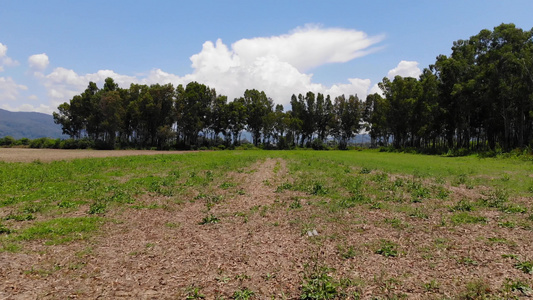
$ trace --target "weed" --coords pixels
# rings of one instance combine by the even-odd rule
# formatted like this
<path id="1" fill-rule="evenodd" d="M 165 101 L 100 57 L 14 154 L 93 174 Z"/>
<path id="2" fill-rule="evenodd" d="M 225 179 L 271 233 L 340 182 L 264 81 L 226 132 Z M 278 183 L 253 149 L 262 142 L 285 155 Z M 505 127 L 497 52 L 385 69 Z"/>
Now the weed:
<path id="1" fill-rule="evenodd" d="M 374 210 L 382 209 L 384 206 L 382 202 L 379 202 L 375 201 L 377 202 L 372 202 L 370 206 L 368 207 L 371 209 L 376 209 Z"/>
<path id="2" fill-rule="evenodd" d="M 506 291 L 517 291 L 527 296 L 530 296 L 533 290 L 532 289 L 529 285 L 518 280 L 516 281 L 510 280 L 512 279 L 507 278 L 503 288 Z"/>
<path id="3" fill-rule="evenodd" d="M 515 268 L 522 271 L 527 274 L 533 274 L 533 261 L 518 261 L 514 266 Z"/>
<path id="4" fill-rule="evenodd" d="M 288 182 L 286 182 L 282 184 L 277 187 L 275 192 L 278 193 L 283 192 L 285 190 L 289 190 L 293 188 L 292 184 Z"/>
<path id="5" fill-rule="evenodd" d="M 499 227 L 508 228 L 515 228 L 516 226 L 516 224 L 514 222 L 510 221 L 506 221 L 502 222 L 499 222 L 498 225 Z"/>
<path id="6" fill-rule="evenodd" d="M 220 186 L 219 184 L 219 188 L 224 189 L 224 190 L 227 189 L 232 188 L 230 187 L 235 187 L 236 185 L 235 183 L 226 182 L 222 183 Z"/>
<path id="7" fill-rule="evenodd" d="M 371 173 L 372 170 L 371 169 L 366 167 L 362 167 L 359 172 L 361 174 L 367 174 Z"/>
<path id="8" fill-rule="evenodd" d="M 340 245 L 338 245 L 338 251 L 342 258 L 347 259 L 351 259 L 356 257 L 357 256 L 357 252 L 355 248 L 351 245 L 346 248 Z"/>
<path id="9" fill-rule="evenodd" d="M 97 200 L 91 204 L 87 213 L 90 214 L 103 214 L 105 213 L 107 208 L 107 204 L 103 201 L 100 200 L 100 201 Z"/>
<path id="10" fill-rule="evenodd" d="M 320 267 L 316 266 L 312 272 L 304 277 L 305 281 L 302 285 L 301 289 L 302 291 L 300 299 L 304 300 L 333 299 L 338 296 L 338 285 L 330 275 L 328 275 L 329 268 L 325 267 Z"/>
<path id="11" fill-rule="evenodd" d="M 427 291 L 429 292 L 438 291 L 439 289 L 440 284 L 434 279 L 429 282 L 423 284 L 423 288 Z"/>
<path id="12" fill-rule="evenodd" d="M 482 204 L 488 207 L 493 208 L 502 208 L 507 201 L 508 201 L 508 196 L 509 198 L 507 191 L 504 190 L 500 188 L 497 189 L 493 191 L 492 191 L 488 194 L 486 198 L 482 199 L 481 200 Z"/>
<path id="13" fill-rule="evenodd" d="M 242 288 L 242 289 L 235 291 L 233 295 L 233 299 L 238 300 L 247 300 L 252 298 L 255 294 L 253 291 L 247 288 Z"/>
<path id="14" fill-rule="evenodd" d="M 460 257 L 462 258 L 458 259 L 458 263 L 465 265 L 469 265 L 473 266 L 478 265 L 478 262 L 475 260 L 469 257 Z"/>
<path id="15" fill-rule="evenodd" d="M 300 200 L 300 199 L 296 198 L 298 199 L 294 199 L 289 206 L 290 209 L 297 209 L 302 207 Z"/>
<path id="16" fill-rule="evenodd" d="M 23 221 L 30 221 L 35 219 L 35 217 L 31 214 L 15 215 L 11 214 L 7 216 L 3 219 L 8 220 Z"/>
<path id="17" fill-rule="evenodd" d="M 328 191 L 320 182 L 315 182 L 310 189 L 310 194 L 315 195 L 325 195 L 329 192 Z"/>
<path id="18" fill-rule="evenodd" d="M 525 213 L 527 212 L 527 208 L 521 206 L 516 204 L 506 204 L 508 205 L 504 205 L 499 209 L 503 212 L 511 214 L 512 213 Z"/>
<path id="19" fill-rule="evenodd" d="M 221 220 L 212 214 L 210 214 L 202 219 L 202 221 L 198 224 L 202 225 L 211 224 L 215 224 L 219 222 Z"/>
<path id="20" fill-rule="evenodd" d="M 168 228 L 178 228 L 180 225 L 180 223 L 167 222 L 166 224 L 165 222 L 165 226 Z"/>
<path id="21" fill-rule="evenodd" d="M 363 204 L 368 203 L 371 201 L 361 193 L 358 192 L 347 198 L 342 198 L 339 202 L 339 206 L 343 208 L 350 208 L 355 206 L 359 204 Z"/>
<path id="22" fill-rule="evenodd" d="M 0 223 L 0 234 L 9 234 L 13 232 L 11 229 L 7 228 L 4 224 Z"/>
<path id="23" fill-rule="evenodd" d="M 474 205 L 466 199 L 462 199 L 449 209 L 451 212 L 458 211 L 469 212 L 474 210 Z"/>
<path id="24" fill-rule="evenodd" d="M 398 256 L 397 245 L 393 242 L 386 240 L 382 239 L 380 243 L 380 248 L 375 251 L 376 254 L 379 254 L 386 257 L 394 257 Z"/>
<path id="25" fill-rule="evenodd" d="M 469 281 L 466 285 L 464 292 L 459 295 L 459 299 L 469 300 L 482 299 L 487 299 L 488 297 L 492 292 L 491 288 L 490 287 L 487 282 L 481 279 L 476 279 L 478 280 Z"/>
<path id="26" fill-rule="evenodd" d="M 206 297 L 202 294 L 201 293 L 201 288 L 196 286 L 189 286 L 186 291 L 186 295 L 185 299 L 188 300 L 201 299 L 205 299 Z"/>
<path id="27" fill-rule="evenodd" d="M 420 209 L 418 207 L 413 210 L 415 211 L 410 212 L 409 215 L 411 217 L 423 219 L 427 219 L 430 217 Z"/>

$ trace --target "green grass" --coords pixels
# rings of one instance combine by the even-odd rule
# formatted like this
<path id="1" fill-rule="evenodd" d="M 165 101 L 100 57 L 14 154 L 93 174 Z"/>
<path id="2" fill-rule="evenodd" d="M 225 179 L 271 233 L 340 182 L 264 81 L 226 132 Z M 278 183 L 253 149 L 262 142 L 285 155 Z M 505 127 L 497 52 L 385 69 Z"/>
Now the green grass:
<path id="1" fill-rule="evenodd" d="M 32 226 L 25 229 L 16 236 L 15 240 L 35 240 L 40 239 L 45 240 L 47 244 L 60 244 L 87 237 L 91 233 L 98 229 L 99 225 L 101 225 L 103 220 L 98 217 L 78 217 L 74 218 L 57 218 L 47 221 L 37 222 Z"/>

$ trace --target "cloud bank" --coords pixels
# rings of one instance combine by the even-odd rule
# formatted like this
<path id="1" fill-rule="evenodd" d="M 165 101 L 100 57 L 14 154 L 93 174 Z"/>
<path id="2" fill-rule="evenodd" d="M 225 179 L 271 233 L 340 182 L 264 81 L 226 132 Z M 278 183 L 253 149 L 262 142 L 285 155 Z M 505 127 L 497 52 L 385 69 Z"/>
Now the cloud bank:
<path id="1" fill-rule="evenodd" d="M 358 94 L 361 99 L 365 98 L 368 92 L 373 90 L 372 83 L 369 79 L 349 78 L 346 81 L 328 86 L 313 82 L 313 74 L 308 72 L 312 69 L 326 64 L 347 62 L 380 50 L 379 43 L 385 38 L 381 36 L 369 36 L 363 32 L 351 29 L 335 28 L 323 28 L 317 25 L 306 25 L 283 35 L 239 40 L 229 46 L 220 39 L 214 42 L 208 40 L 204 43 L 200 52 L 190 57 L 192 72 L 182 76 L 166 72 L 160 69 L 154 69 L 141 76 L 134 76 L 119 74 L 112 70 L 99 70 L 94 73 L 78 74 L 75 70 L 57 67 L 47 73 L 44 72 L 50 64 L 49 57 L 44 53 L 32 55 L 28 59 L 28 65 L 34 77 L 46 91 L 49 103 L 36 106 L 21 103 L 14 107 L 8 106 L 13 110 L 54 111 L 59 104 L 70 100 L 73 96 L 82 92 L 91 80 L 101 87 L 106 77 L 112 77 L 121 87 L 126 88 L 132 83 L 149 84 L 159 83 L 186 84 L 192 81 L 197 81 L 216 89 L 219 94 L 227 95 L 230 100 L 242 96 L 246 89 L 255 89 L 262 90 L 278 104 L 283 104 L 286 110 L 291 108 L 289 104 L 291 95 L 311 91 L 318 93 L 329 94 L 333 98 L 340 95 Z M 397 67 L 389 71 L 388 76 L 400 75 L 405 76 L 420 73 L 417 62 L 401 61 Z M 17 92 L 26 88 L 3 77 L 4 83 L 0 82 L 0 93 L 4 88 L 12 91 L 4 96 L 13 99 L 17 98 Z M 0 63 L 6 56 L 7 47 L 0 44 Z M 36 95 L 30 95 L 28 99 L 36 99 Z"/>

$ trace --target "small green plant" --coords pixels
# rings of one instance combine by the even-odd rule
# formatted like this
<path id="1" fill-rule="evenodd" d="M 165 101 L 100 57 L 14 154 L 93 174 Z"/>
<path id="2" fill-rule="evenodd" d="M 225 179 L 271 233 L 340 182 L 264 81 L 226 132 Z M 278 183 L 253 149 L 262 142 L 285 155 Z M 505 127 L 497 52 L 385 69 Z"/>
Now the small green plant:
<path id="1" fill-rule="evenodd" d="M 201 288 L 196 286 L 189 286 L 186 291 L 186 295 L 185 299 L 188 300 L 201 299 L 205 299 L 206 297 L 202 294 L 201 293 Z"/>
<path id="2" fill-rule="evenodd" d="M 438 291 L 439 289 L 440 284 L 434 279 L 429 282 L 423 284 L 424 289 L 429 292 Z"/>
<path id="3" fill-rule="evenodd" d="M 325 267 L 321 267 L 315 266 L 314 270 L 309 274 L 306 275 L 304 279 L 305 281 L 302 285 L 301 289 L 302 293 L 301 294 L 300 299 L 305 300 L 312 300 L 333 299 L 337 298 L 339 294 L 337 289 L 338 285 L 330 275 L 328 275 L 329 268 Z"/>
<path id="4" fill-rule="evenodd" d="M 454 205 L 455 206 L 450 207 L 450 211 L 455 212 L 453 211 L 458 211 L 469 212 L 474 210 L 474 205 L 466 199 L 462 199 Z"/>
<path id="5" fill-rule="evenodd" d="M 6 227 L 4 224 L 0 223 L 0 234 L 8 234 L 12 233 L 12 230 Z"/>
<path id="6" fill-rule="evenodd" d="M 253 291 L 247 288 L 242 288 L 242 289 L 235 291 L 233 295 L 233 299 L 238 300 L 247 300 L 252 298 L 255 294 Z"/>
<path id="7" fill-rule="evenodd" d="M 302 207 L 300 200 L 300 199 L 296 198 L 298 199 L 294 199 L 289 206 L 290 209 L 297 209 Z"/>
<path id="8" fill-rule="evenodd" d="M 215 224 L 219 222 L 221 220 L 212 214 L 210 214 L 202 219 L 202 221 L 198 224 L 202 225 L 211 224 Z"/>
<path id="9" fill-rule="evenodd" d="M 488 297 L 493 292 L 488 284 L 488 283 L 481 279 L 477 279 L 469 282 L 466 285 L 464 292 L 460 294 L 459 299 L 469 300 L 482 299 L 488 299 Z"/>
<path id="10" fill-rule="evenodd" d="M 90 214 L 103 214 L 106 212 L 107 206 L 105 202 L 103 201 L 96 201 L 91 204 L 87 213 Z"/>
<path id="11" fill-rule="evenodd" d="M 317 182 L 316 182 L 312 185 L 311 189 L 310 194 L 315 195 L 325 195 L 329 192 L 328 191 L 321 183 Z"/>
<path id="12" fill-rule="evenodd" d="M 16 215 L 10 214 L 3 219 L 8 220 L 14 220 L 19 222 L 24 221 L 30 221 L 35 219 L 35 218 L 32 214 L 28 214 Z"/>
<path id="13" fill-rule="evenodd" d="M 359 172 L 361 174 L 367 174 L 371 173 L 372 170 L 371 169 L 366 167 L 362 167 Z"/>
<path id="14" fill-rule="evenodd" d="M 409 215 L 411 217 L 423 219 L 427 219 L 430 217 L 420 209 L 418 207 L 413 210 L 415 211 L 410 212 Z"/>
<path id="15" fill-rule="evenodd" d="M 515 268 L 522 271 L 527 274 L 533 274 L 533 261 L 518 261 L 514 266 Z"/>
<path id="16" fill-rule="evenodd" d="M 521 292 L 523 295 L 530 296 L 533 291 L 529 285 L 518 280 L 514 281 L 508 278 L 507 278 L 505 283 L 504 284 L 504 290 L 513 292 L 516 291 Z"/>
<path id="17" fill-rule="evenodd" d="M 283 183 L 277 187 L 275 192 L 278 193 L 280 193 L 284 191 L 285 190 L 289 190 L 293 188 L 292 184 L 288 182 L 284 182 L 286 183 Z"/>
<path id="18" fill-rule="evenodd" d="M 478 262 L 475 260 L 469 257 L 460 257 L 462 258 L 458 259 L 458 263 L 465 265 L 471 265 L 473 266 L 478 265 Z"/>
<path id="19" fill-rule="evenodd" d="M 510 221 L 506 221 L 502 222 L 499 222 L 498 225 L 499 227 L 508 228 L 515 228 L 516 226 L 516 224 L 514 222 Z"/>
<path id="20" fill-rule="evenodd" d="M 379 254 L 386 257 L 394 257 L 398 256 L 397 244 L 387 240 L 381 240 L 380 244 L 380 248 L 375 251 L 376 254 Z"/>
<path id="21" fill-rule="evenodd" d="M 342 246 L 338 246 L 339 253 L 343 259 L 351 259 L 356 257 L 357 256 L 357 252 L 353 245 L 351 245 L 347 247 L 346 248 Z"/>
<path id="22" fill-rule="evenodd" d="M 220 188 L 226 190 L 224 189 L 228 189 L 232 187 L 234 187 L 237 185 L 234 183 L 229 182 L 225 182 L 223 183 L 219 186 Z"/>

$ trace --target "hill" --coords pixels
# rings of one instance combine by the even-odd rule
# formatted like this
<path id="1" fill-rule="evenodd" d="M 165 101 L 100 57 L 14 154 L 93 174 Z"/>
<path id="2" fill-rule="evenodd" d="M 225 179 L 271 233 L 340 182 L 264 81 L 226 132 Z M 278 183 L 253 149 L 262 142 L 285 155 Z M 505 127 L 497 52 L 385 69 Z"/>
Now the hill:
<path id="1" fill-rule="evenodd" d="M 1 109 L 0 110 L 0 137 L 11 136 L 16 139 L 25 138 L 34 139 L 43 137 L 56 138 L 66 138 L 67 136 L 63 135 L 62 132 L 61 126 L 54 123 L 52 115 L 34 112 L 13 112 Z"/>

